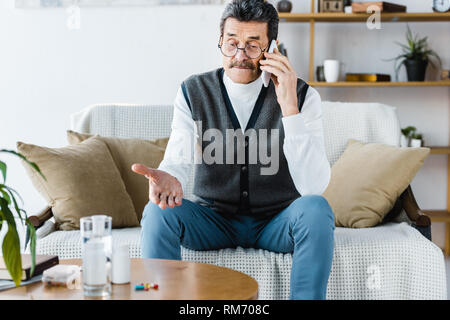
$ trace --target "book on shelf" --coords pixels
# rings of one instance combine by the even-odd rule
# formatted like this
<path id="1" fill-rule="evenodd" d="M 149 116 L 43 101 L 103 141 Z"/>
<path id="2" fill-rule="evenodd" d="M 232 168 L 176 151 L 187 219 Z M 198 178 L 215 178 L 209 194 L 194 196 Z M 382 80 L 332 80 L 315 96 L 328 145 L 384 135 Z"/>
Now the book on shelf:
<path id="1" fill-rule="evenodd" d="M 59 263 L 58 256 L 54 255 L 36 255 L 36 260 L 35 269 L 33 275 L 34 276 L 42 274 L 45 270 Z M 30 279 L 31 265 L 32 263 L 30 254 L 22 254 L 22 281 L 28 280 Z M 0 256 L 0 280 L 12 280 L 11 276 L 8 271 L 5 264 L 2 256 Z"/>
<path id="2" fill-rule="evenodd" d="M 367 73 L 346 73 L 346 81 L 372 82 L 387 81 L 391 81 L 391 76 L 387 74 L 383 74 L 373 73 L 375 74 Z"/>
<path id="3" fill-rule="evenodd" d="M 380 12 L 406 12 L 407 6 L 392 3 L 383 1 L 371 1 L 369 2 L 352 2 L 352 12 L 355 13 L 367 13 L 367 10 L 369 6 L 373 6 L 374 5 L 378 7 Z"/>

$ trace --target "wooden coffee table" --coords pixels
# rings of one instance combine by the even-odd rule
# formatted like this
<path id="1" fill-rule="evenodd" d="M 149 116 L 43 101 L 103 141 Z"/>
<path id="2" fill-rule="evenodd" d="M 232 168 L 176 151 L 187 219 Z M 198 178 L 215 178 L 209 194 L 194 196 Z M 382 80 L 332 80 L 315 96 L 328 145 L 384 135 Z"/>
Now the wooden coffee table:
<path id="1" fill-rule="evenodd" d="M 258 299 L 258 284 L 253 278 L 245 274 L 228 268 L 207 264 L 184 261 L 136 258 L 131 260 L 131 280 L 130 284 L 112 285 L 111 295 L 108 299 L 128 300 L 157 299 L 177 300 L 181 299 L 186 300 L 201 300 L 205 299 L 212 300 L 245 300 Z M 69 289 L 61 287 L 45 287 L 41 281 L 29 285 L 0 292 L 0 299 L 62 299 L 67 300 L 94 299 L 83 295 L 82 284 L 80 288 Z M 151 289 L 147 291 L 135 291 L 134 285 L 148 282 L 158 284 L 158 289 Z M 71 264 L 82 265 L 82 259 L 60 260 L 60 264 Z"/>

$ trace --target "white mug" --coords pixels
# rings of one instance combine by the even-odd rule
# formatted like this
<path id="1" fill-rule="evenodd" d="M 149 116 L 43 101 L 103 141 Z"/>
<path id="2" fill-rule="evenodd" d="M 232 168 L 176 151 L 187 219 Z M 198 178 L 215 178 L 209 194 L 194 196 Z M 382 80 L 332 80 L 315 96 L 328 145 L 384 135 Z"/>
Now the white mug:
<path id="1" fill-rule="evenodd" d="M 334 60 L 328 59 L 324 61 L 324 74 L 326 82 L 336 82 L 339 80 L 340 68 L 340 64 L 339 60 Z"/>

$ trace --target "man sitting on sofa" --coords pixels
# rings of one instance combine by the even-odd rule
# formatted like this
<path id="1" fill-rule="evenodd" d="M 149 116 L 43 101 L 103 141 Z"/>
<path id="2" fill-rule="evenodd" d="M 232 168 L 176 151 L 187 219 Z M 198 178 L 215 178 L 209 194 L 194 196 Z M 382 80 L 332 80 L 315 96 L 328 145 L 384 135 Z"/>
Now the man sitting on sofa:
<path id="1" fill-rule="evenodd" d="M 189 77 L 182 83 L 175 101 L 171 134 L 163 161 L 156 170 L 134 163 L 132 170 L 147 177 L 149 181 L 149 202 L 143 211 L 141 240 L 143 258 L 181 259 L 181 246 L 195 250 L 215 250 L 225 248 L 250 247 L 285 253 L 293 253 L 290 293 L 291 299 L 325 299 L 328 279 L 331 270 L 334 242 L 334 214 L 326 199 L 321 195 L 328 185 L 330 178 L 330 167 L 325 151 L 323 134 L 321 98 L 317 91 L 297 76 L 289 60 L 276 49 L 272 54 L 267 52 L 272 39 L 277 39 L 279 20 L 277 10 L 270 4 L 262 0 L 234 0 L 227 5 L 221 18 L 219 46 L 223 59 L 223 67 Z M 192 165 L 195 165 L 194 200 L 182 199 Z M 268 87 L 263 86 L 262 71 L 271 72 L 271 80 Z M 180 155 L 190 145 L 189 161 L 180 161 Z M 264 167 L 268 162 L 264 150 L 270 150 L 270 168 Z"/>

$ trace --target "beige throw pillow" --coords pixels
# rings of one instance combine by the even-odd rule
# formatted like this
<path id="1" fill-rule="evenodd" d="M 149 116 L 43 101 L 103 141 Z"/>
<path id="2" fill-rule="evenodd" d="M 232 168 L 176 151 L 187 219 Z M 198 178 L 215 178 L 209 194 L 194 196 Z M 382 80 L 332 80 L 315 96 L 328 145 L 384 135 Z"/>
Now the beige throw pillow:
<path id="1" fill-rule="evenodd" d="M 17 142 L 17 150 L 29 160 L 36 163 L 45 177 L 46 181 L 26 164 L 24 166 L 35 187 L 51 206 L 55 219 L 57 228 L 63 230 L 72 230 L 79 229 L 79 218 L 97 214 L 104 214 L 112 217 L 112 224 L 114 228 L 139 226 L 132 201 L 126 190 L 117 168 L 106 145 L 101 139 L 95 137 L 79 144 L 60 148 L 49 148 L 21 142 Z"/>
<path id="2" fill-rule="evenodd" d="M 431 150 L 423 147 L 415 148 L 390 146 L 385 144 L 365 143 L 352 139 L 350 139 L 344 152 L 331 169 L 331 180 L 323 195 L 328 201 L 334 212 L 336 226 L 358 228 L 371 227 L 380 223 L 388 212 L 392 209 L 397 199 L 411 182 Z"/>
<path id="3" fill-rule="evenodd" d="M 123 138 L 105 137 L 97 135 L 95 136 L 106 144 L 119 171 L 127 191 L 133 202 L 136 211 L 137 219 L 140 221 L 142 217 L 142 213 L 149 200 L 149 188 L 148 181 L 145 177 L 134 172 L 130 169 L 133 163 L 141 163 L 152 168 L 157 168 L 163 159 L 166 146 L 169 138 L 164 138 L 153 140 L 148 140 L 133 138 Z M 93 136 L 92 134 L 86 134 L 67 130 L 67 137 L 69 144 L 75 144 L 83 141 Z"/>

